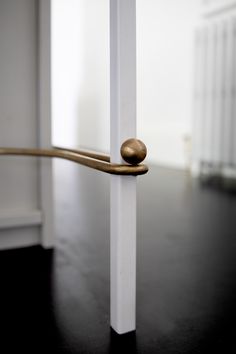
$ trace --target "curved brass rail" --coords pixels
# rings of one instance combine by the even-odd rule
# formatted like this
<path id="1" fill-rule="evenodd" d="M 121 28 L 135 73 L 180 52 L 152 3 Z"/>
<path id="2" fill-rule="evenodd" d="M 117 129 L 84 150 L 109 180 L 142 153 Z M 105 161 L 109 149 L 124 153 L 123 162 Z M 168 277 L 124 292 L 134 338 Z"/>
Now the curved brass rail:
<path id="1" fill-rule="evenodd" d="M 54 150 L 55 149 L 63 151 L 66 151 L 78 154 L 84 156 L 85 156 L 98 160 L 104 161 L 106 162 L 110 162 L 110 156 L 102 153 L 94 152 L 96 151 L 82 150 L 74 149 L 64 148 L 56 146 L 54 146 Z"/>
<path id="2" fill-rule="evenodd" d="M 53 158 L 53 157 L 66 159 L 97 170 L 107 173 L 111 174 L 120 175 L 142 175 L 148 172 L 148 168 L 146 165 L 132 164 L 128 165 L 124 164 L 116 164 L 110 163 L 110 157 L 107 155 L 89 151 L 77 150 L 56 147 L 51 149 L 27 148 L 0 148 L 0 155 L 12 155 L 29 156 L 33 156 Z M 133 155 L 139 155 L 139 151 L 138 151 L 130 145 L 131 151 L 133 148 Z M 135 145 L 136 139 L 131 139 Z M 127 162 L 127 156 L 122 155 L 123 159 L 125 156 Z"/>

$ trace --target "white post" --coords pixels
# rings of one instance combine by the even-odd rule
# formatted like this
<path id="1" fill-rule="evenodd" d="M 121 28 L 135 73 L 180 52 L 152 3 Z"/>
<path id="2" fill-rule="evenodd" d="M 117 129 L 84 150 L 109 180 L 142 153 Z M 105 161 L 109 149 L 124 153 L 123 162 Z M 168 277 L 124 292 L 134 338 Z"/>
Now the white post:
<path id="1" fill-rule="evenodd" d="M 39 124 L 39 147 L 44 148 L 50 148 L 52 139 L 51 132 L 51 0 L 40 0 L 39 3 L 39 75 L 39 110 L 38 114 Z M 53 212 L 53 191 L 52 160 L 43 158 L 40 161 L 40 189 L 41 207 L 43 214 L 43 218 L 41 243 L 44 248 L 51 248 L 54 244 Z"/>
<path id="2" fill-rule="evenodd" d="M 135 330 L 136 298 L 136 177 L 128 176 L 111 176 L 111 272 L 110 276 L 111 282 L 111 326 L 117 333 L 122 334 Z M 136 137 L 136 0 L 110 0 L 110 38 L 111 82 L 111 162 L 116 163 L 123 163 L 120 153 L 120 147 L 125 140 Z"/>

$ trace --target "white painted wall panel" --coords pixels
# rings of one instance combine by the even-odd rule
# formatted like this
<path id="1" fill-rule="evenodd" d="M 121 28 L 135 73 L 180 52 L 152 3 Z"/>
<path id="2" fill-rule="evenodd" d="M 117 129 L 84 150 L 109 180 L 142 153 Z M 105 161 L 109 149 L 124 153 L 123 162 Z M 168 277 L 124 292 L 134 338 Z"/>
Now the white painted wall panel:
<path id="1" fill-rule="evenodd" d="M 199 4 L 197 0 L 137 0 L 137 91 L 138 135 L 148 146 L 148 159 L 155 163 L 171 166 L 185 168 L 188 163 L 188 157 L 186 153 L 185 136 L 191 134 L 193 83 L 193 65 L 194 27 L 198 18 Z"/>
<path id="2" fill-rule="evenodd" d="M 53 130 L 53 141 L 54 145 L 73 147 L 84 147 L 90 149 L 95 149 L 108 152 L 109 150 L 110 115 L 109 110 L 109 0 L 52 0 L 52 94 Z"/>
<path id="3" fill-rule="evenodd" d="M 36 97 L 37 93 L 36 88 L 37 71 L 36 54 L 36 1 L 30 0 L 1 0 L 0 3 L 0 146 L 6 146 L 29 147 L 37 145 L 37 108 Z M 31 158 L 0 157 L 0 210 L 21 208 L 38 208 L 38 164 L 36 160 Z"/>
<path id="4" fill-rule="evenodd" d="M 39 45 L 38 41 L 39 7 L 39 0 L 0 0 L 0 146 L 35 147 L 39 145 L 38 87 L 39 59 L 38 55 Z M 40 210 L 40 164 L 37 158 L 0 156 L 0 248 L 19 247 L 41 243 L 41 230 L 40 226 L 43 218 Z"/>

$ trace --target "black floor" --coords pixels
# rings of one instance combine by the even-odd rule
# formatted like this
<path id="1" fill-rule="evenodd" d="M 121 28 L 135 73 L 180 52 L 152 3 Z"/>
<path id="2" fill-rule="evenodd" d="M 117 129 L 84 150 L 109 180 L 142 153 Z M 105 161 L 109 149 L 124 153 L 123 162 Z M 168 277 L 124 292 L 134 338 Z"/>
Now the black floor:
<path id="1" fill-rule="evenodd" d="M 183 172 L 163 168 L 153 167 L 147 176 L 139 177 L 138 184 L 137 301 L 137 333 L 118 337 L 109 327 L 109 176 L 63 161 L 57 161 L 55 165 L 57 206 L 56 213 L 57 243 L 55 251 L 44 251 L 39 247 L 10 251 L 1 251 L 0 256 L 1 287 L 0 292 L 0 353 L 78 353 L 82 354 L 111 353 L 173 354 L 198 353 L 236 353 L 236 198 L 235 194 L 200 185 Z"/>

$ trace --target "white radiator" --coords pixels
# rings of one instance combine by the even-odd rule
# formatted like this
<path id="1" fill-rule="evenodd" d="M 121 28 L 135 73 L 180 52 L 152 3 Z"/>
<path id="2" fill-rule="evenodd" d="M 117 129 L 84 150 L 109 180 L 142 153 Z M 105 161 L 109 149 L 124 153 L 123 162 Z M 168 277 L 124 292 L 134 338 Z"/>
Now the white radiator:
<path id="1" fill-rule="evenodd" d="M 236 169 L 236 17 L 227 16 L 219 19 L 207 21 L 201 27 L 196 30 L 195 43 L 195 78 L 194 101 L 193 153 L 193 164 L 199 168 L 200 172 L 204 172 L 234 176 Z"/>

